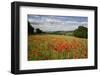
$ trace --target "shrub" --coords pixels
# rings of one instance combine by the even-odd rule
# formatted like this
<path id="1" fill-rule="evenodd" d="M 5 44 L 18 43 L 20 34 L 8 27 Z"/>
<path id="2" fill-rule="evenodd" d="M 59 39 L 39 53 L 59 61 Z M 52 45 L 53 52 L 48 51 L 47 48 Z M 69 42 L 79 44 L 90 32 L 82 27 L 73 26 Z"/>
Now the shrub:
<path id="1" fill-rule="evenodd" d="M 38 27 L 36 30 L 36 33 L 40 34 L 38 33 L 43 33 L 42 30 L 41 31 Z"/>
<path id="2" fill-rule="evenodd" d="M 78 29 L 74 30 L 74 32 L 73 33 L 75 37 L 83 38 L 87 38 L 88 30 L 87 28 L 83 26 L 79 26 Z"/>

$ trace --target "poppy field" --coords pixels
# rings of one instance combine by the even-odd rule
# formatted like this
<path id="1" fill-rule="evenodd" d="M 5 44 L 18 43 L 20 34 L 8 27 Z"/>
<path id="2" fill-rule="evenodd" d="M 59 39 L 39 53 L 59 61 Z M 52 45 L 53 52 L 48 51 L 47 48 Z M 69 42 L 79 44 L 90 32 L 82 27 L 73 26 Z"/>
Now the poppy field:
<path id="1" fill-rule="evenodd" d="M 43 60 L 51 60 L 66 59 L 83 59 L 88 57 L 88 46 L 87 42 L 88 42 L 86 38 L 78 38 L 73 36 L 59 35 L 53 35 L 45 34 L 43 35 L 32 35 L 28 36 L 28 61 Z"/>

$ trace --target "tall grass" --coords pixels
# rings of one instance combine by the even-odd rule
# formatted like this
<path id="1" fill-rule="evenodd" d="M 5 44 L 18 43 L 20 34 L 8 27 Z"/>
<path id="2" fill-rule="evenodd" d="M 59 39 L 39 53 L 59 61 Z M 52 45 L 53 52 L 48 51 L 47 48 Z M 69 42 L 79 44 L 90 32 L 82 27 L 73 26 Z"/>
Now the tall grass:
<path id="1" fill-rule="evenodd" d="M 77 38 L 72 36 L 56 35 L 30 35 L 28 38 L 28 60 L 30 61 L 34 60 L 32 61 L 37 60 L 47 60 L 62 59 L 78 59 L 82 58 L 80 59 L 86 58 L 88 57 L 88 53 L 87 50 L 88 52 L 87 48 L 88 49 L 87 45 L 88 47 L 87 43 L 87 39 L 81 38 Z"/>

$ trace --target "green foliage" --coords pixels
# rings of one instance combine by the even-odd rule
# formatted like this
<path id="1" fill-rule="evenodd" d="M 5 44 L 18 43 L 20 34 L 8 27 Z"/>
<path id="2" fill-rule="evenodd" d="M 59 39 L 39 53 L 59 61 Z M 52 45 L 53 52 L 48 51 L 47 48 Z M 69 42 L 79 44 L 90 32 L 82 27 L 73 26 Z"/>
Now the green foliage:
<path id="1" fill-rule="evenodd" d="M 38 27 L 36 30 L 36 33 L 42 33 L 42 29 L 41 31 Z"/>
<path id="2" fill-rule="evenodd" d="M 29 21 L 28 24 L 28 35 L 30 35 L 34 34 L 34 29 L 31 25 Z"/>
<path id="3" fill-rule="evenodd" d="M 77 29 L 73 31 L 73 35 L 80 38 L 87 38 L 88 37 L 87 33 L 88 35 L 88 29 L 87 28 L 83 26 L 79 26 L 78 29 Z"/>

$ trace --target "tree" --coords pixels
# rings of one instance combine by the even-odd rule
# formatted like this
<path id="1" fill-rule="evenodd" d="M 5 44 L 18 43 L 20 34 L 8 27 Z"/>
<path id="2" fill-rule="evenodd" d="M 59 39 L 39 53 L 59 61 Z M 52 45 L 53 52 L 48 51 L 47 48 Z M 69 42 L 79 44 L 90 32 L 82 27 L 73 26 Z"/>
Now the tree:
<path id="1" fill-rule="evenodd" d="M 42 29 L 41 31 L 38 27 L 36 30 L 36 33 L 42 33 Z"/>
<path id="2" fill-rule="evenodd" d="M 34 29 L 31 25 L 29 21 L 28 23 L 28 35 L 34 34 Z"/>
<path id="3" fill-rule="evenodd" d="M 79 26 L 78 29 L 74 30 L 73 35 L 74 33 L 74 36 L 81 38 L 87 38 L 88 30 L 87 28 L 83 26 Z"/>

